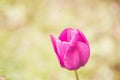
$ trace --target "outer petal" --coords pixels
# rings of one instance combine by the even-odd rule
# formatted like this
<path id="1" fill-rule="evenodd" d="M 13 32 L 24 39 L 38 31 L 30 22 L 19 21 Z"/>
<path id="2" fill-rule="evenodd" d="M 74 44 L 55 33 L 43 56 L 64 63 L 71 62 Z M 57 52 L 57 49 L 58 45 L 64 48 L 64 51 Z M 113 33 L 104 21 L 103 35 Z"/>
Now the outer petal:
<path id="1" fill-rule="evenodd" d="M 52 42 L 53 47 L 58 59 L 61 65 L 63 65 L 63 63 L 61 59 L 59 54 L 58 53 L 56 40 L 51 34 L 50 37 L 50 38 Z M 57 40 L 57 42 L 58 42 L 58 41 Z"/>
<path id="2" fill-rule="evenodd" d="M 58 54 L 56 44 L 56 39 L 51 35 L 50 34 L 50 39 L 51 39 L 54 50 L 56 54 Z"/>
<path id="3" fill-rule="evenodd" d="M 84 43 L 88 45 L 89 47 L 89 43 L 87 39 L 83 33 L 78 29 L 77 29 L 79 37 L 79 41 Z"/>
<path id="4" fill-rule="evenodd" d="M 65 67 L 70 70 L 75 70 L 81 67 L 82 66 L 83 66 L 87 63 L 90 53 L 89 47 L 85 44 L 81 42 L 80 42 L 73 44 L 68 50 L 64 56 L 64 61 L 63 59 Z"/>
<path id="5" fill-rule="evenodd" d="M 62 42 L 63 41 L 69 42 L 70 41 L 72 36 L 72 31 L 75 30 L 71 28 L 68 28 L 64 29 L 64 31 L 60 34 L 59 38 Z"/>
<path id="6" fill-rule="evenodd" d="M 64 67 L 65 67 L 63 61 L 64 56 L 66 52 L 70 46 L 71 45 L 67 42 L 63 42 L 59 41 L 58 43 L 57 41 L 57 46 L 58 54 L 60 57 L 62 63 L 61 66 Z"/>

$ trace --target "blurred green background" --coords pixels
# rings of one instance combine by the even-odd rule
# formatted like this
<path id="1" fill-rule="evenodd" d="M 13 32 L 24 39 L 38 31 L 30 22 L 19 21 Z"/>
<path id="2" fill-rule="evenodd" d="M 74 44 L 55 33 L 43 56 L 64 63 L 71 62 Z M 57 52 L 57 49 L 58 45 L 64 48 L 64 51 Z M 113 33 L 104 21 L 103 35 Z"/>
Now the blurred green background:
<path id="1" fill-rule="evenodd" d="M 79 28 L 86 36 L 90 42 L 91 50 L 91 56 L 88 62 L 85 67 L 83 67 L 78 71 L 80 79 L 81 80 L 120 80 L 120 1 L 118 0 L 0 0 L 0 76 L 4 76 L 6 80 L 75 80 L 74 72 L 73 71 L 69 71 L 60 67 L 52 46 L 51 42 L 49 38 L 49 34 L 53 34 L 57 37 L 62 30 L 67 27 Z"/>

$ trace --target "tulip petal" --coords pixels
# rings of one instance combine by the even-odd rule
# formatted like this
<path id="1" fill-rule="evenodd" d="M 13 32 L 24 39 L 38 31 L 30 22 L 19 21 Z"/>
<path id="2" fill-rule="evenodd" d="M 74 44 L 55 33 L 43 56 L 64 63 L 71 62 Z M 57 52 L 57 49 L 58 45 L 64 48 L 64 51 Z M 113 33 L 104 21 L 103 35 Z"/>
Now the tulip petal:
<path id="1" fill-rule="evenodd" d="M 89 43 L 84 34 L 78 29 L 77 29 L 79 37 L 79 41 L 80 41 L 87 44 L 89 47 Z"/>
<path id="2" fill-rule="evenodd" d="M 72 34 L 71 32 L 72 35 L 72 39 L 71 37 L 70 43 L 72 43 L 80 41 L 81 36 L 77 33 L 79 33 L 77 29 L 72 30 Z"/>
<path id="3" fill-rule="evenodd" d="M 63 61 L 64 55 L 70 46 L 71 45 L 67 42 L 63 42 L 59 41 L 58 43 L 57 41 L 57 47 L 58 53 L 60 57 L 60 58 L 62 61 L 60 62 L 62 62 L 61 66 L 64 67 L 65 67 Z"/>
<path id="4" fill-rule="evenodd" d="M 71 40 L 72 34 L 73 29 L 71 28 L 66 28 L 68 29 L 64 29 L 64 31 L 60 34 L 59 38 L 62 42 L 63 41 L 69 42 Z"/>
<path id="5" fill-rule="evenodd" d="M 50 38 L 52 42 L 55 53 L 58 54 L 56 44 L 56 39 L 51 35 L 50 34 Z"/>
<path id="6" fill-rule="evenodd" d="M 61 59 L 59 53 L 58 55 L 57 44 L 58 40 L 56 43 L 56 39 L 51 35 L 50 34 L 50 38 L 52 42 L 53 47 L 58 59 L 61 65 L 64 65 Z"/>
<path id="7" fill-rule="evenodd" d="M 70 47 L 67 52 L 66 52 L 64 56 L 64 61 L 63 59 L 65 67 L 70 70 L 74 70 L 80 68 L 80 67 L 85 65 L 87 62 L 90 55 L 90 52 L 89 47 L 85 44 L 81 42 L 78 42 L 76 43 L 71 46 Z"/>

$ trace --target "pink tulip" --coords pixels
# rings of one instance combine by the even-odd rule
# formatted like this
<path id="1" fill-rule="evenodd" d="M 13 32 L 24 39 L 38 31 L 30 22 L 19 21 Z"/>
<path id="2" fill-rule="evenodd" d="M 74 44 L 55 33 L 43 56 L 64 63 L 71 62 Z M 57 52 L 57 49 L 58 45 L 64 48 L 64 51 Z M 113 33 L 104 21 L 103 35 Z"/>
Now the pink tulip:
<path id="1" fill-rule="evenodd" d="M 61 66 L 64 68 L 68 69 L 69 70 L 76 70 L 80 68 L 80 67 L 85 65 L 87 62 L 90 56 L 90 48 L 89 43 L 85 36 L 82 32 L 77 29 L 69 28 L 65 29 L 64 29 L 62 33 L 60 35 L 58 39 L 55 39 L 51 34 L 50 36 L 53 46 L 55 52 L 59 61 Z"/>

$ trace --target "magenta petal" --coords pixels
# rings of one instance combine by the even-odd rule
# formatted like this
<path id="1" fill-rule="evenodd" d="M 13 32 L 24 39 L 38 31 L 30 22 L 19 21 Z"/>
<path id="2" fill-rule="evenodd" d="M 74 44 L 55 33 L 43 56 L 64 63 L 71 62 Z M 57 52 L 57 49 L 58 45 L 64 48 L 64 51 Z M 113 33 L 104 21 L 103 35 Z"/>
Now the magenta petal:
<path id="1" fill-rule="evenodd" d="M 56 44 L 56 39 L 51 35 L 50 34 L 50 39 L 51 39 L 54 50 L 56 54 L 58 54 Z"/>
<path id="2" fill-rule="evenodd" d="M 62 41 L 66 41 L 67 42 L 71 40 L 72 34 L 73 29 L 71 28 L 66 28 L 68 29 L 64 29 L 64 31 L 60 34 L 59 39 Z"/>
<path id="3" fill-rule="evenodd" d="M 62 66 L 63 63 L 61 59 L 59 53 L 58 55 L 57 46 L 56 39 L 51 35 L 50 34 L 50 38 L 52 42 L 54 50 L 60 63 Z"/>
<path id="4" fill-rule="evenodd" d="M 63 42 L 59 41 L 57 43 L 57 47 L 58 53 L 60 56 L 61 61 L 62 59 L 61 63 L 62 61 L 61 66 L 64 67 L 65 67 L 63 61 L 64 55 L 70 46 L 71 45 L 67 42 Z"/>
<path id="5" fill-rule="evenodd" d="M 63 59 L 65 67 L 70 70 L 74 70 L 80 68 L 80 67 L 85 65 L 87 63 L 89 56 L 90 52 L 88 46 L 86 44 L 79 42 L 79 44 L 76 43 L 75 45 L 73 44 L 74 45 L 70 47 L 64 56 L 64 61 Z"/>
<path id="6" fill-rule="evenodd" d="M 79 41 L 80 41 L 88 45 L 89 47 L 89 45 L 88 41 L 83 33 L 78 29 L 77 29 L 79 37 Z"/>

